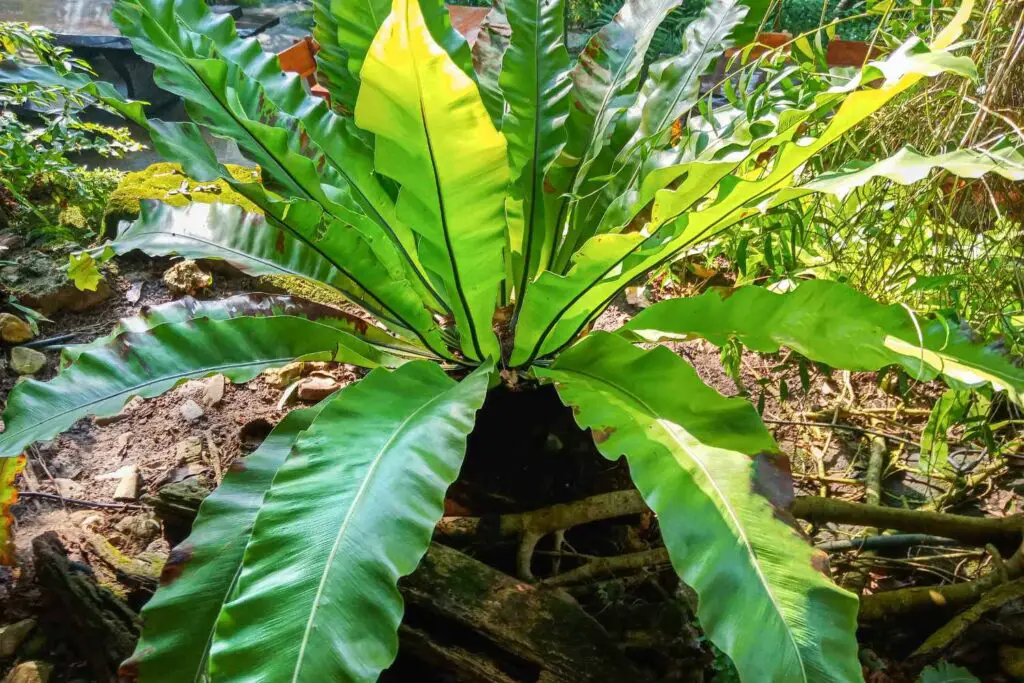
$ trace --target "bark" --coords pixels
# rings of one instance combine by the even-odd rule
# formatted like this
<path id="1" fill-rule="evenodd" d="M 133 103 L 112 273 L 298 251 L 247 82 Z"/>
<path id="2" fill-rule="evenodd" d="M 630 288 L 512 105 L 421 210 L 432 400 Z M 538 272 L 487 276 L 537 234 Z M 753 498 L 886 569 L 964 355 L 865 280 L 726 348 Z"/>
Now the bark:
<path id="1" fill-rule="evenodd" d="M 38 580 L 59 619 L 56 626 L 64 632 L 68 642 L 79 655 L 88 662 L 94 682 L 117 681 L 117 669 L 121 662 L 129 657 L 135 646 L 140 626 L 138 616 L 124 603 L 107 589 L 98 585 L 88 567 L 70 560 L 64 547 L 56 533 L 51 531 L 36 537 L 32 543 Z"/>

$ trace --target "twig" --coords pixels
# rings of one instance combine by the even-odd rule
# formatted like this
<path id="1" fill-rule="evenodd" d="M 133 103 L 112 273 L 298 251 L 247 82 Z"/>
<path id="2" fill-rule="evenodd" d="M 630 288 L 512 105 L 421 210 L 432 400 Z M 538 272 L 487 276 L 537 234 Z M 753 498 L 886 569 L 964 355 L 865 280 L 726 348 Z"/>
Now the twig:
<path id="1" fill-rule="evenodd" d="M 663 547 L 645 551 L 618 556 L 600 558 L 591 561 L 573 570 L 542 580 L 543 585 L 550 586 L 562 586 L 582 583 L 592 578 L 631 571 L 639 570 L 654 566 L 668 566 L 670 561 L 667 549 Z"/>
<path id="2" fill-rule="evenodd" d="M 907 588 L 884 592 L 862 597 L 858 617 L 861 622 L 877 622 L 891 617 L 924 612 L 931 610 L 961 607 L 976 600 L 1003 580 L 1018 578 L 1024 569 L 1023 543 L 1004 565 L 1005 571 L 994 571 L 974 581 L 940 586 L 928 586 Z"/>
<path id="3" fill-rule="evenodd" d="M 929 511 L 892 508 L 810 496 L 795 498 L 790 510 L 793 515 L 816 524 L 828 522 L 939 535 L 975 545 L 983 545 L 990 542 L 1019 544 L 1024 526 L 1024 514 L 1000 518 L 974 517 Z"/>
<path id="4" fill-rule="evenodd" d="M 812 422 L 772 419 L 764 418 L 762 421 L 769 424 L 773 424 L 814 427 L 820 427 L 853 431 L 880 437 L 897 442 L 913 446 L 919 449 L 919 444 L 911 440 L 901 437 L 857 426 L 834 424 L 822 422 Z"/>
<path id="5" fill-rule="evenodd" d="M 844 552 L 858 550 L 872 551 L 885 549 L 887 550 L 903 548 L 918 545 L 933 545 L 938 546 L 961 545 L 960 541 L 953 539 L 925 534 L 894 534 L 863 537 L 852 539 L 823 542 L 814 546 L 818 549 L 827 552 Z"/>
<path id="6" fill-rule="evenodd" d="M 214 474 L 216 486 L 219 486 L 222 479 L 222 471 L 221 452 L 213 437 L 212 430 L 207 430 L 205 435 L 206 437 L 208 456 L 210 460 Z"/>
<path id="7" fill-rule="evenodd" d="M 28 450 L 32 455 L 33 461 L 39 463 L 51 484 L 53 485 L 56 492 L 56 498 L 60 500 L 65 511 L 68 507 L 64 503 L 64 498 L 60 491 L 60 487 L 56 483 L 55 479 L 50 472 L 44 461 L 40 456 L 38 451 L 34 445 L 31 445 Z"/>
<path id="8" fill-rule="evenodd" d="M 66 498 L 59 495 L 42 492 L 26 491 L 19 491 L 19 497 L 34 498 L 57 501 L 67 504 L 85 507 L 108 509 L 147 509 L 147 507 L 142 505 L 115 503 L 107 503 L 70 498 Z"/>

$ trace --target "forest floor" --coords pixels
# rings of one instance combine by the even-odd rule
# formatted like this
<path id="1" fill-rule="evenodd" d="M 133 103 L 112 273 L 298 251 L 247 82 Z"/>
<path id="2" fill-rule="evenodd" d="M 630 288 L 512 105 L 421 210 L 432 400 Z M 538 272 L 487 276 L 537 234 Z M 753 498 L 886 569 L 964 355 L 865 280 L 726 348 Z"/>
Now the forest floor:
<path id="1" fill-rule="evenodd" d="M 152 591 L 152 584 L 140 583 L 126 568 L 165 557 L 178 537 L 152 509 L 152 499 L 164 487 L 193 481 L 198 487 L 210 490 L 234 462 L 253 450 L 286 412 L 301 404 L 287 378 L 262 376 L 237 386 L 216 378 L 185 382 L 158 399 L 133 398 L 115 419 L 81 419 L 67 433 L 28 449 L 28 464 L 19 481 L 22 496 L 14 506 L 17 567 L 0 567 L 0 627 L 27 618 L 39 622 L 21 645 L 16 660 L 0 658 L 0 675 L 17 660 L 42 659 L 57 667 L 52 681 L 94 681 L 72 634 L 61 630 L 61 618 L 39 585 L 33 563 L 32 539 L 56 531 L 72 559 L 89 567 L 96 580 L 138 610 Z M 742 387 L 725 370 L 718 349 L 703 341 L 676 344 L 671 347 L 692 364 L 705 382 L 727 396 L 744 396 L 759 409 L 791 463 L 793 482 L 799 494 L 862 502 L 876 486 L 882 506 L 911 508 L 932 505 L 948 513 L 998 518 L 1020 513 L 1024 505 L 1024 449 L 994 461 L 979 441 L 950 433 L 950 472 L 926 477 L 917 471 L 922 433 L 943 387 L 937 383 L 901 382 L 874 373 L 826 373 L 786 352 L 768 355 L 744 352 L 738 365 Z M 685 591 L 663 563 L 573 585 L 569 591 L 619 642 L 631 657 L 652 669 L 652 681 L 734 681 L 726 660 L 699 634 Z M 964 604 L 935 605 L 917 611 L 893 609 L 883 619 L 861 623 L 862 660 L 869 681 L 913 681 L 921 665 L 946 657 L 966 666 L 984 681 L 1020 680 L 1022 596 L 989 606 L 925 657 L 908 658 L 932 634 L 944 627 Z M 912 586 L 952 586 L 997 573 L 1015 549 L 940 540 L 941 529 L 908 543 L 868 553 L 841 545 L 865 534 L 865 527 L 829 522 L 802 526 L 810 541 L 827 551 L 833 579 L 865 595 Z M 488 457 L 487 448 L 473 442 L 462 477 L 453 489 L 446 512 L 452 515 L 520 512 L 628 487 L 624 466 L 603 461 L 591 450 L 558 463 L 556 454 L 540 452 L 524 455 L 513 466 L 504 458 Z M 51 313 L 38 338 L 56 340 L 44 349 L 48 364 L 35 377 L 45 380 L 56 373 L 61 345 L 82 343 L 108 333 L 117 320 L 175 298 L 160 278 L 172 262 L 135 256 L 118 260 L 116 270 L 107 275 L 111 294 L 88 311 Z M 657 529 L 649 514 L 574 528 L 536 546 L 532 570 L 550 578 L 584 563 L 593 554 L 618 556 L 659 546 Z M 515 544 L 474 542 L 459 547 L 478 558 L 514 575 Z M 222 270 L 213 270 L 213 285 L 197 297 L 220 298 L 254 290 L 258 282 Z M 650 619 L 644 628 L 627 629 L 617 620 L 636 620 L 636 609 L 669 604 L 685 617 L 684 621 Z M 493 455 L 571 439 L 554 429 L 502 446 Z M 614 329 L 638 310 L 624 299 L 613 305 L 595 325 L 599 329 Z M 359 378 L 363 372 L 341 365 L 317 367 L 315 373 L 342 386 Z M 113 499 L 124 474 L 131 466 L 139 473 L 141 487 L 130 503 Z M 0 377 L 0 399 L 4 400 L 19 377 L 7 367 Z M 650 286 L 643 296 L 654 299 L 678 292 L 676 287 Z M 501 404 L 499 419 L 520 408 Z M 682 286 L 695 291 L 703 284 L 696 280 Z M 881 472 L 873 486 L 868 469 Z M 549 405 L 528 409 L 559 411 Z M 998 435 L 1007 440 L 1012 426 Z"/>

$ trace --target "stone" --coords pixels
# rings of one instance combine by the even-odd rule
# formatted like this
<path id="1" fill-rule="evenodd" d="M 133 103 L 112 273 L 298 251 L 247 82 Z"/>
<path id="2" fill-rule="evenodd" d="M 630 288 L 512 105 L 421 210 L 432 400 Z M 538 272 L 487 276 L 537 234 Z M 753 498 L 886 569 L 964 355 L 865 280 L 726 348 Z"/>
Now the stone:
<path id="1" fill-rule="evenodd" d="M 131 284 L 125 294 L 125 300 L 130 304 L 137 304 L 141 298 L 144 283 L 140 281 Z"/>
<path id="2" fill-rule="evenodd" d="M 22 643 L 36 625 L 36 619 L 32 618 L 28 618 L 11 624 L 0 626 L 0 659 L 13 657 Z"/>
<path id="3" fill-rule="evenodd" d="M 32 375 L 36 373 L 44 367 L 47 361 L 45 354 L 39 351 L 25 347 L 14 347 L 11 351 L 10 366 L 18 375 Z"/>
<path id="4" fill-rule="evenodd" d="M 211 275 L 202 270 L 194 260 L 187 259 L 177 263 L 166 271 L 163 276 L 163 282 L 174 295 L 194 295 L 212 285 L 213 279 Z"/>
<path id="5" fill-rule="evenodd" d="M 198 437 L 190 437 L 178 442 L 175 446 L 176 463 L 182 464 L 201 461 L 202 457 L 203 447 L 202 440 Z"/>
<path id="6" fill-rule="evenodd" d="M 161 528 L 159 522 L 146 514 L 140 514 L 123 518 L 114 526 L 117 530 L 134 538 L 142 541 L 147 542 L 156 537 L 160 532 Z"/>
<path id="7" fill-rule="evenodd" d="M 218 406 L 223 399 L 226 385 L 226 376 L 218 374 L 208 378 L 205 382 L 204 391 L 204 400 L 207 406 Z"/>
<path id="8" fill-rule="evenodd" d="M 264 372 L 263 376 L 268 384 L 274 388 L 283 389 L 298 379 L 307 376 L 313 372 L 325 370 L 328 366 L 326 362 L 310 361 L 295 361 L 279 368 L 270 369 Z"/>
<path id="9" fill-rule="evenodd" d="M 998 652 L 998 656 L 1000 664 L 1004 672 L 1008 675 L 1019 681 L 1024 680 L 1024 647 L 1005 643 L 1000 645 Z"/>
<path id="10" fill-rule="evenodd" d="M 138 500 L 141 481 L 137 466 L 131 464 L 121 479 L 118 484 L 113 497 L 118 501 L 133 501 Z"/>
<path id="11" fill-rule="evenodd" d="M 3 683 L 48 683 L 53 670 L 52 665 L 39 661 L 32 661 L 22 663 L 15 667 L 8 675 Z"/>
<path id="12" fill-rule="evenodd" d="M 25 321 L 13 314 L 4 312 L 0 314 L 0 337 L 3 341 L 16 344 L 25 342 L 33 338 L 34 334 L 30 325 Z"/>
<path id="13" fill-rule="evenodd" d="M 194 422 L 205 415 L 202 407 L 192 399 L 188 399 L 179 408 L 181 414 L 184 419 L 189 422 Z"/>
<path id="14" fill-rule="evenodd" d="M 132 221 L 139 217 L 141 200 L 155 200 L 174 206 L 185 206 L 192 202 L 237 204 L 249 212 L 259 212 L 258 208 L 235 191 L 223 180 L 200 184 L 188 182 L 188 193 L 181 192 L 182 181 L 188 181 L 180 165 L 163 162 L 154 164 L 143 170 L 126 174 L 108 200 L 104 212 L 102 238 L 115 238 L 121 221 Z M 260 169 L 233 165 L 226 165 L 227 170 L 235 180 L 245 183 L 260 182 Z M 212 186 L 216 186 L 216 191 L 210 191 Z"/>
<path id="15" fill-rule="evenodd" d="M 58 494 L 65 498 L 76 498 L 80 497 L 82 491 L 81 486 L 78 482 L 68 478 L 55 478 L 53 481 L 57 489 Z"/>
<path id="16" fill-rule="evenodd" d="M 297 394 L 300 400 L 311 402 L 317 402 L 337 391 L 340 388 L 341 384 L 332 378 L 318 376 L 313 377 L 308 377 L 300 381 L 297 390 Z"/>
<path id="17" fill-rule="evenodd" d="M 67 275 L 67 257 L 59 258 L 34 250 L 26 250 L 17 255 L 12 264 L 0 268 L 0 285 L 7 292 L 17 297 L 20 303 L 48 316 L 63 310 L 78 312 L 94 307 L 109 298 L 114 292 L 106 280 L 100 280 L 95 290 L 78 290 Z"/>

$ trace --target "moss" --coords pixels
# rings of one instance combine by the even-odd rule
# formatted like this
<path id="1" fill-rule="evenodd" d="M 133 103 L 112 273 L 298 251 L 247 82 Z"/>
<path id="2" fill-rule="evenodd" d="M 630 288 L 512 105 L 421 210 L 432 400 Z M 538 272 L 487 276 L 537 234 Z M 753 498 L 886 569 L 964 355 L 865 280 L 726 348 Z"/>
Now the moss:
<path id="1" fill-rule="evenodd" d="M 239 205 L 249 211 L 258 212 L 257 207 L 232 189 L 222 180 L 204 184 L 190 179 L 184 173 L 180 165 L 164 162 L 155 164 L 144 170 L 127 174 L 108 199 L 103 218 L 103 237 L 115 237 L 119 222 L 125 220 L 133 220 L 139 216 L 141 200 L 150 199 L 159 200 L 173 206 L 184 206 L 191 201 L 207 203 L 218 202 Z M 229 165 L 227 169 L 234 178 L 241 182 L 260 182 L 260 169 Z"/>
<path id="2" fill-rule="evenodd" d="M 337 291 L 324 285 L 298 277 L 290 276 L 262 276 L 258 280 L 263 287 L 272 291 L 279 290 L 318 303 L 335 306 L 341 305 L 347 300 Z"/>
<path id="3" fill-rule="evenodd" d="M 164 162 L 155 164 L 142 171 L 127 174 L 109 198 L 104 215 L 103 223 L 104 229 L 103 237 L 115 237 L 118 224 L 123 220 L 133 220 L 138 217 L 140 210 L 140 201 L 144 199 L 157 199 L 173 206 L 183 206 L 192 201 L 209 203 L 218 202 L 240 205 L 248 211 L 259 212 L 259 208 L 230 188 L 225 181 L 203 184 L 187 178 L 180 165 Z M 345 301 L 344 297 L 332 288 L 297 277 L 287 276 L 264 276 L 257 279 L 262 286 L 272 291 L 283 291 L 319 303 L 336 306 Z M 260 170 L 256 168 L 228 165 L 227 169 L 235 179 L 241 182 L 260 182 Z M 188 194 L 181 192 L 183 181 L 187 183 Z M 213 190 L 210 186 L 216 186 L 219 190 Z"/>

